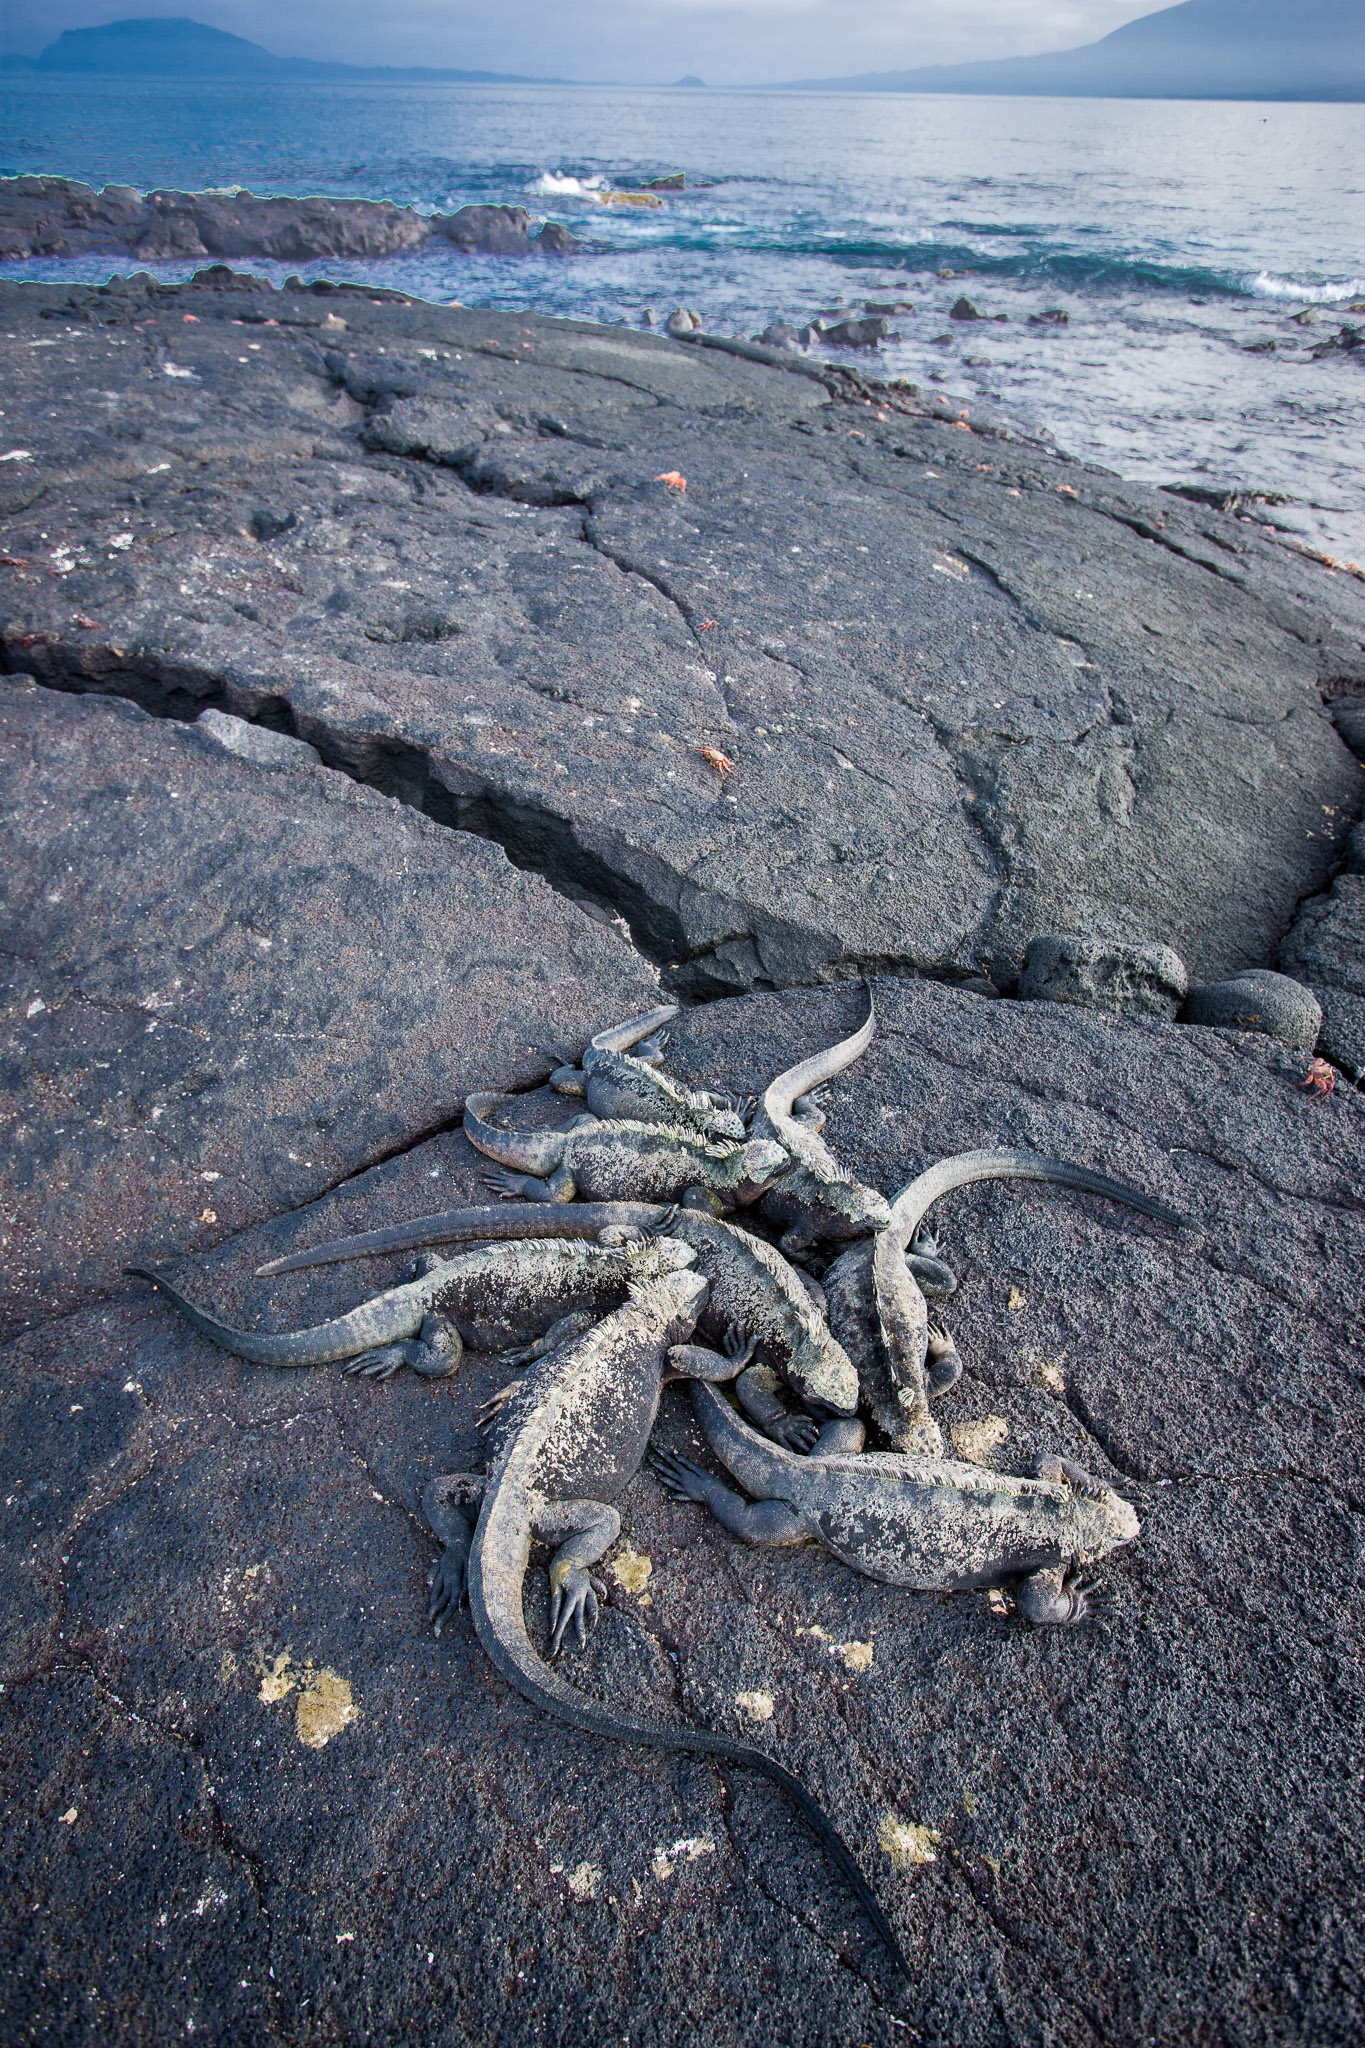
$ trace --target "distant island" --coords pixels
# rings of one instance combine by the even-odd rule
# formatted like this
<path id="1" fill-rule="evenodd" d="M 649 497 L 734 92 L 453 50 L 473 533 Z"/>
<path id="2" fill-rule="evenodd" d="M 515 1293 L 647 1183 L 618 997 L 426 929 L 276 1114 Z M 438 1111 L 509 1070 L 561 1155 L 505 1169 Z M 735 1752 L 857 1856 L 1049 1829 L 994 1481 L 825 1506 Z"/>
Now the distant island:
<path id="1" fill-rule="evenodd" d="M 561 84 L 567 81 L 485 71 L 444 68 L 359 66 L 278 56 L 258 44 L 188 18 L 129 18 L 92 28 L 65 31 L 36 58 L 4 56 L 5 70 L 86 75 L 299 81 L 350 80 L 532 84 Z"/>
<path id="2" fill-rule="evenodd" d="M 1185 0 L 1182 4 L 1136 19 L 1090 46 L 1046 55 L 835 78 L 788 81 L 774 89 L 1107 97 L 1359 101 L 1365 98 L 1365 4 L 1360 0 Z"/>

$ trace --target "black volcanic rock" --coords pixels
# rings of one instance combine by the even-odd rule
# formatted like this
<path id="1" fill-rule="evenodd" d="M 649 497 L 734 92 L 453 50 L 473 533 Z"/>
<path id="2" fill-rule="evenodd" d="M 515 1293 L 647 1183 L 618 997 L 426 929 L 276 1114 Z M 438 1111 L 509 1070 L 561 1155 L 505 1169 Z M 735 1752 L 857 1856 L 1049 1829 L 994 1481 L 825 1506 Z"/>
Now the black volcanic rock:
<path id="1" fill-rule="evenodd" d="M 655 1001 L 655 978 L 622 937 L 514 867 L 487 841 L 452 832 L 330 771 L 287 736 L 220 720 L 217 731 L 151 718 L 133 705 L 0 681 L 0 941 L 6 977 L 0 1031 L 0 1207 L 7 1237 L 0 1328 L 58 1314 L 109 1291 L 126 1260 L 205 1246 L 259 1218 L 293 1206 L 456 1115 L 492 1062 L 518 1086 L 549 1071 L 541 1049 Z"/>
<path id="2" fill-rule="evenodd" d="M 1359 1542 L 1362 1397 L 1354 1360 L 1364 1248 L 1358 1184 L 1365 1106 L 1346 1090 L 1316 1106 L 1294 1087 L 1299 1061 L 1273 1042 L 879 980 L 880 1037 L 828 1096 L 831 1141 L 859 1172 L 891 1191 L 933 1157 L 992 1141 L 1037 1145 L 1121 1174 L 1199 1216 L 1202 1243 L 1060 1188 L 998 1185 L 959 1192 L 933 1215 L 961 1283 L 950 1307 L 967 1372 L 939 1408 L 956 1453 L 1018 1472 L 1036 1450 L 1062 1451 L 1119 1484 L 1144 1526 L 1099 1572 L 1113 1605 L 1099 1626 L 1033 1633 L 977 1595 L 911 1595 L 859 1578 L 818 1550 L 748 1550 L 644 1474 L 624 1494 L 622 1538 L 603 1562 L 611 1600 L 589 1649 L 560 1659 L 561 1676 L 614 1707 L 750 1737 L 803 1777 L 852 1844 L 917 1968 L 899 1987 L 860 1916 L 780 1797 L 745 1774 L 580 1736 L 529 1708 L 493 1674 L 463 1614 L 436 1641 L 423 1621 L 432 1543 L 415 1508 L 427 1477 L 483 1462 L 475 1413 L 507 1368 L 471 1354 L 451 1381 L 374 1383 L 242 1366 L 132 1286 L 11 1343 L 0 1369 L 0 1754 L 10 2032 L 47 2040 L 99 2038 L 105 2042 L 306 2040 L 711 2043 L 995 2048 L 1216 2039 L 1232 2013 L 1242 2048 L 1342 2048 L 1360 2036 L 1365 1937 L 1354 1902 L 1361 1832 Z M 180 1280 L 237 1322 L 314 1323 L 395 1279 L 398 1259 L 254 1281 L 261 1259 L 476 1193 L 469 1148 L 444 1135 L 179 1267 Z M 854 989 L 748 997 L 688 1013 L 670 1048 L 678 1072 L 746 1093 L 862 1016 Z M 697 1454 L 686 1397 L 667 1390 L 660 1441 Z M 528 1623 L 544 1639 L 544 1550 L 528 1578 Z"/>
<path id="3" fill-rule="evenodd" d="M 10 509 L 0 587 L 8 662 L 70 689 L 109 691 L 190 718 L 207 705 L 291 728 L 331 763 L 506 845 L 518 860 L 622 917 L 668 978 L 696 993 L 825 979 L 872 965 L 1012 987 L 1030 938 L 1053 931 L 1171 944 L 1201 982 L 1271 959 L 1301 900 L 1324 890 L 1362 799 L 1360 769 L 1334 728 L 1319 689 L 1365 669 L 1365 588 L 1289 551 L 1246 522 L 1084 469 L 990 427 L 970 433 L 910 398 L 780 351 L 350 296 L 142 286 L 2 288 L 8 432 L 24 455 L 0 469 L 0 505 Z M 735 762 L 722 779 L 702 749 Z"/>
<path id="4" fill-rule="evenodd" d="M 581 246 L 561 223 L 547 222 L 534 238 L 523 207 L 467 207 L 450 216 L 425 216 L 391 203 L 328 197 L 257 197 L 245 191 L 229 194 L 155 191 L 144 197 L 129 187 L 109 186 L 97 193 L 92 187 L 61 178 L 25 177 L 0 180 L 0 258 L 127 252 L 146 262 L 208 256 L 305 262 L 326 256 L 369 261 L 412 250 L 435 234 L 467 253 L 520 254 L 574 254 Z"/>

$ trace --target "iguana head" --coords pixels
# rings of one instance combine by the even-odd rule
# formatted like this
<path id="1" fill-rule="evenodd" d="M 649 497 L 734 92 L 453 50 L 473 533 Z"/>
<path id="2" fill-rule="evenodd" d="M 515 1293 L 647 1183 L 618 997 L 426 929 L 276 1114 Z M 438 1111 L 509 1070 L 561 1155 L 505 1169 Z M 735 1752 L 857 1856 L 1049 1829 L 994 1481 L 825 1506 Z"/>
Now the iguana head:
<path id="1" fill-rule="evenodd" d="M 783 1375 L 794 1392 L 835 1416 L 850 1416 L 855 1413 L 859 1395 L 859 1385 L 855 1367 L 845 1351 L 826 1330 L 806 1335 L 793 1350 L 789 1364 L 783 1369 Z"/>
<path id="2" fill-rule="evenodd" d="M 701 1274 L 686 1269 L 669 1272 L 660 1277 L 631 1281 L 629 1301 L 663 1325 L 659 1333 L 665 1346 L 683 1343 L 691 1336 L 706 1300 L 709 1284 Z"/>
<path id="3" fill-rule="evenodd" d="M 753 1202 L 784 1173 L 790 1169 L 792 1159 L 782 1146 L 769 1139 L 755 1139 L 742 1143 L 708 1145 L 705 1149 L 706 1164 L 705 1185 L 725 1193 L 742 1206 Z"/>

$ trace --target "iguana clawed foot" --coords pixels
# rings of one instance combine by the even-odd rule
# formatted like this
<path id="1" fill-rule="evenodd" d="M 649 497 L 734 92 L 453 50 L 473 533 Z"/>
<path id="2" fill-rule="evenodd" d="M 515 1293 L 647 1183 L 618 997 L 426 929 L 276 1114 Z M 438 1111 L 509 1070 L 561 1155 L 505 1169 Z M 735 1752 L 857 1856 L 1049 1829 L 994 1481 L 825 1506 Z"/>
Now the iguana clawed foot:
<path id="1" fill-rule="evenodd" d="M 607 1600 L 607 1587 L 584 1567 L 574 1564 L 561 1569 L 553 1568 L 550 1575 L 551 1591 L 549 1655 L 558 1656 L 570 1625 L 574 1628 L 579 1649 L 585 1648 L 588 1634 L 597 1625 L 601 1605 Z"/>
<path id="2" fill-rule="evenodd" d="M 676 1499 L 702 1504 L 706 1503 L 708 1490 L 716 1484 L 713 1477 L 693 1461 L 680 1454 L 656 1449 L 649 1453 L 647 1462 L 659 1479 L 662 1486 Z"/>
<path id="3" fill-rule="evenodd" d="M 927 1391 L 930 1399 L 936 1399 L 961 1379 L 963 1369 L 961 1359 L 949 1334 L 941 1327 L 931 1326 L 927 1354 Z"/>
<path id="4" fill-rule="evenodd" d="M 799 1411 L 771 1421 L 766 1427 L 765 1434 L 797 1455 L 808 1455 L 818 1439 L 821 1425 L 811 1415 Z"/>
<path id="5" fill-rule="evenodd" d="M 436 1636 L 440 1635 L 443 1626 L 465 1603 L 467 1595 L 466 1567 L 467 1552 L 454 1548 L 446 1548 L 436 1560 L 427 1576 L 428 1594 L 428 1616 Z"/>
<path id="6" fill-rule="evenodd" d="M 1015 1596 L 1019 1613 L 1034 1626 L 1078 1626 L 1108 1604 L 1111 1596 L 1104 1590 L 1097 1590 L 1097 1582 L 1057 1569 L 1037 1571 L 1022 1581 Z"/>
<path id="7" fill-rule="evenodd" d="M 424 1317 L 419 1338 L 405 1339 L 361 1355 L 344 1366 L 346 1376 L 365 1377 L 386 1382 L 406 1365 L 424 1378 L 442 1378 L 454 1373 L 460 1365 L 463 1354 L 463 1341 L 457 1328 L 447 1317 L 433 1313 Z"/>

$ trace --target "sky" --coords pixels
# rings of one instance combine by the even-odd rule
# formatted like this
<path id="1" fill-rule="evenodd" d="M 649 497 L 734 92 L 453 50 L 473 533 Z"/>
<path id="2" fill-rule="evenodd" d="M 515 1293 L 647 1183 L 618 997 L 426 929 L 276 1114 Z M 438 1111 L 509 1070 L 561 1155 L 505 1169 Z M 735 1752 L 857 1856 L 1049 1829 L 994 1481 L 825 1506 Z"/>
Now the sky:
<path id="1" fill-rule="evenodd" d="M 1159 6 L 1161 0 L 729 0 L 503 0 L 324 0 L 0 0 L 0 41 L 15 53 L 35 54 L 62 31 L 138 15 L 183 15 L 246 37 L 281 54 L 363 64 L 426 65 L 629 82 L 668 81 L 686 74 L 728 85 L 916 67 L 925 64 L 1030 54 L 1082 45 Z"/>

